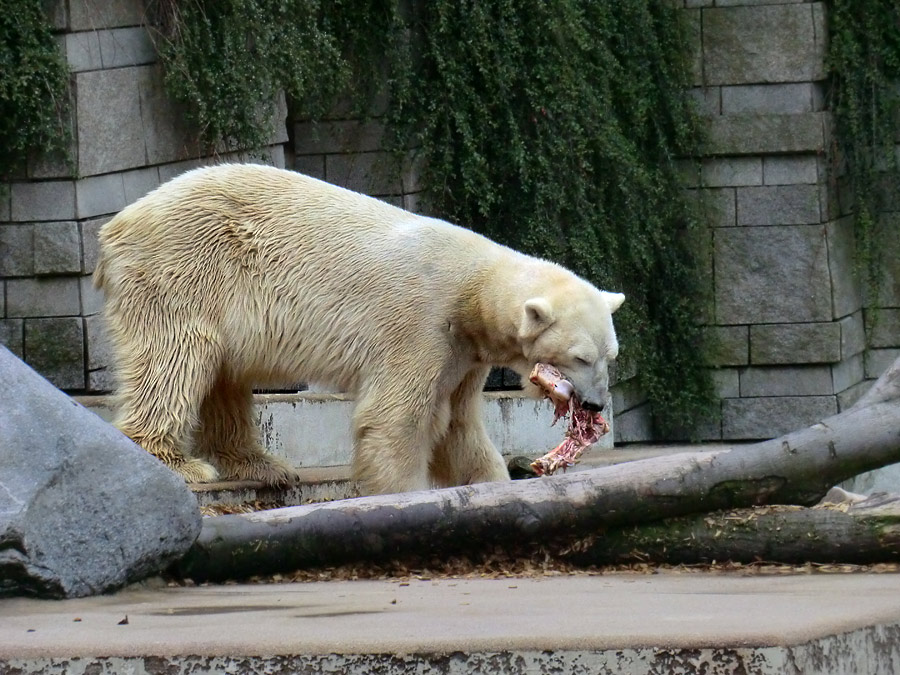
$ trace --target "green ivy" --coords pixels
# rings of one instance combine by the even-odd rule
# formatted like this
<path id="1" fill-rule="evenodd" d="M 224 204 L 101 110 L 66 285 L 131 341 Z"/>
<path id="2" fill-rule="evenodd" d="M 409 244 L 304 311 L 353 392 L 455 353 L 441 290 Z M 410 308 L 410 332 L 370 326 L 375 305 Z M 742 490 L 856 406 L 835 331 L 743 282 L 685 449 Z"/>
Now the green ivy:
<path id="1" fill-rule="evenodd" d="M 900 237 L 900 231 L 886 232 L 890 221 L 878 216 L 887 207 L 900 207 L 900 169 L 895 151 L 895 139 L 900 131 L 900 4 L 895 0 L 831 0 L 828 13 L 830 39 L 827 59 L 830 75 L 829 107 L 834 117 L 835 143 L 830 152 L 834 176 L 845 175 L 853 200 L 854 222 L 858 267 L 872 299 L 877 296 L 883 268 L 881 254 L 882 242 Z"/>
<path id="2" fill-rule="evenodd" d="M 0 0 L 0 178 L 6 178 L 22 170 L 30 156 L 51 153 L 67 154 L 70 135 L 68 121 L 68 68 L 58 45 L 54 39 L 41 0 Z"/>
<path id="3" fill-rule="evenodd" d="M 584 0 L 506 0 L 490 1 L 418 2 L 413 52 L 420 55 L 397 85 L 391 119 L 403 135 L 416 134 L 427 160 L 426 185 L 431 187 L 435 211 L 521 250 L 558 261 L 603 287 L 623 291 L 629 296 L 618 320 L 623 347 L 621 360 L 635 362 L 641 383 L 653 405 L 654 417 L 663 431 L 686 428 L 709 411 L 713 398 L 699 318 L 707 300 L 698 270 L 700 227 L 687 207 L 678 179 L 678 159 L 698 155 L 699 125 L 686 92 L 690 83 L 685 40 L 679 20 L 683 15 L 669 1 L 623 0 L 613 3 Z"/>
<path id="4" fill-rule="evenodd" d="M 201 142 L 218 151 L 262 148 L 272 136 L 277 95 L 282 91 L 310 113 L 319 113 L 347 81 L 348 71 L 335 36 L 322 28 L 319 4 L 313 0 L 157 0 L 148 4 L 149 13 L 154 19 L 156 44 L 165 68 L 165 81 L 168 93 L 185 105 L 187 117 L 199 129 Z"/>
<path id="5" fill-rule="evenodd" d="M 521 250 L 561 262 L 602 287 L 626 292 L 629 299 L 617 319 L 624 349 L 620 359 L 633 362 L 662 429 L 685 428 L 710 409 L 713 395 L 699 320 L 707 293 L 698 273 L 700 227 L 687 207 L 678 180 L 678 158 L 697 156 L 699 126 L 686 93 L 689 83 L 686 40 L 671 0 L 623 0 L 613 3 L 584 0 L 422 0 L 413 2 L 328 0 L 158 0 L 162 18 L 161 47 L 169 90 L 188 107 L 208 143 L 238 148 L 264 144 L 269 133 L 270 103 L 283 88 L 297 109 L 320 115 L 339 92 L 356 102 L 360 110 L 384 82 L 390 103 L 387 116 L 399 153 L 416 146 L 423 154 L 432 211 Z"/>

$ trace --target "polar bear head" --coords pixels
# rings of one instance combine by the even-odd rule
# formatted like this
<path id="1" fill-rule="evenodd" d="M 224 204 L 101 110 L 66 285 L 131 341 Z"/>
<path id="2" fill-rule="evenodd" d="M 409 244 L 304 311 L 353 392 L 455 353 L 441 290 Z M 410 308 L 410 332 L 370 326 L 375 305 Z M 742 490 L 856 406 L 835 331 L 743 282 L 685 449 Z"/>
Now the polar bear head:
<path id="1" fill-rule="evenodd" d="M 623 304 L 625 298 L 624 294 L 602 291 L 576 277 L 573 283 L 555 285 L 542 294 L 527 298 L 522 305 L 519 339 L 523 354 L 530 367 L 537 363 L 546 363 L 554 366 L 573 384 L 576 394 L 584 407 L 596 411 L 602 410 L 607 402 L 609 385 L 608 364 L 617 357 L 619 347 L 611 315 Z"/>

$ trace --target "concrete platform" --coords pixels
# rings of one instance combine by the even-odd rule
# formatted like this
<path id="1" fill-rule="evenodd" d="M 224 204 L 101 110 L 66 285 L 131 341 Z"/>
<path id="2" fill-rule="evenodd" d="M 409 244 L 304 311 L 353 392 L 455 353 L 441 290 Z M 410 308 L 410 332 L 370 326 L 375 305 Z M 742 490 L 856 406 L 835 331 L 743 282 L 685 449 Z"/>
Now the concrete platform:
<path id="1" fill-rule="evenodd" d="M 784 674 L 900 673 L 900 574 L 753 576 L 669 572 L 653 575 L 623 574 L 534 578 L 349 581 L 275 585 L 239 585 L 193 588 L 131 588 L 112 596 L 62 601 L 11 599 L 0 602 L 0 673 L 132 674 L 169 673 L 455 673 L 741 673 Z"/>

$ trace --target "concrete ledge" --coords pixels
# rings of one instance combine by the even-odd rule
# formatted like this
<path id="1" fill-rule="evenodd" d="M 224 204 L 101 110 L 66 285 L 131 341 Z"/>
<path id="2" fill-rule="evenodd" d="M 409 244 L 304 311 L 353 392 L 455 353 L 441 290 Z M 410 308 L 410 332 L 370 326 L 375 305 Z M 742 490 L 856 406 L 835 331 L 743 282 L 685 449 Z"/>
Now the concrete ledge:
<path id="1" fill-rule="evenodd" d="M 350 395 L 301 392 L 294 394 L 262 394 L 255 397 L 257 419 L 264 444 L 268 451 L 291 462 L 296 467 L 309 468 L 346 466 L 350 464 L 352 439 L 350 422 L 353 400 Z M 552 427 L 553 412 L 548 402 L 525 397 L 521 392 L 490 392 L 484 394 L 485 423 L 491 438 L 504 456 L 521 455 L 540 456 L 554 447 L 562 440 L 565 428 L 563 421 Z M 111 419 L 110 398 L 97 396 L 75 398 L 81 403 L 106 420 Z M 614 433 L 609 433 L 590 452 L 612 448 Z"/>

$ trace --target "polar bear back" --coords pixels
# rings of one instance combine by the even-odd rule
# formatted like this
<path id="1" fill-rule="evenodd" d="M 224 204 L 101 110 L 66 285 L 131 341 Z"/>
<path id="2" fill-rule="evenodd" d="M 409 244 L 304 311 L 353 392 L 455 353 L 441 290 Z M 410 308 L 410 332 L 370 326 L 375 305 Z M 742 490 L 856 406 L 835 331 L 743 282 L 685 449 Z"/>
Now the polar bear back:
<path id="1" fill-rule="evenodd" d="M 116 312 L 116 302 L 146 302 L 147 311 L 161 313 L 222 343 L 227 362 L 241 364 L 241 376 L 264 382 L 300 377 L 354 388 L 363 365 L 404 356 L 391 352 L 396 345 L 415 346 L 403 330 L 438 330 L 459 303 L 468 283 L 501 258 L 519 255 L 472 232 L 435 219 L 418 216 L 381 201 L 300 174 L 258 165 L 222 165 L 187 172 L 128 207 L 101 229 L 101 259 L 94 279 L 106 293 L 108 312 Z"/>

